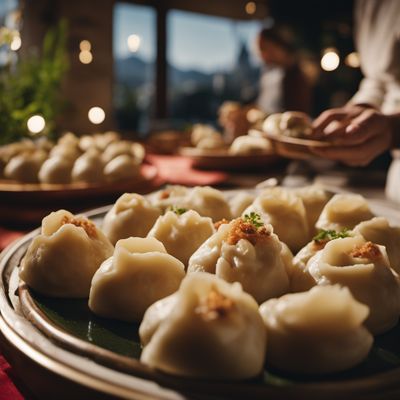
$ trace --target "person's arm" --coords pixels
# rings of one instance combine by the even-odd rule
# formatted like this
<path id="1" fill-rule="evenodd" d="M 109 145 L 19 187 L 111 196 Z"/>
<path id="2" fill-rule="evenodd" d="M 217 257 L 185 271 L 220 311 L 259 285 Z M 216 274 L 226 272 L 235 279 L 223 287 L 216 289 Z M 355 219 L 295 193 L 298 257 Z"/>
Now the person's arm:
<path id="1" fill-rule="evenodd" d="M 385 88 L 383 82 L 377 79 L 366 77 L 364 77 L 361 82 L 358 90 L 355 94 L 350 100 L 348 104 L 353 105 L 367 104 L 377 109 L 380 109 L 383 103 L 385 95 Z"/>

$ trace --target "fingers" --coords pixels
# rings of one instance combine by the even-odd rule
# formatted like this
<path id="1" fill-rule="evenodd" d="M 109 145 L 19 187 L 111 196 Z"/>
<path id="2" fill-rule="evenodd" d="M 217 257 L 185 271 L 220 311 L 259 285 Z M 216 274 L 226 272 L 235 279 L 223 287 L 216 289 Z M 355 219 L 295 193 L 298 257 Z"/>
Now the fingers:
<path id="1" fill-rule="evenodd" d="M 321 115 L 314 120 L 313 125 L 313 137 L 324 136 L 324 131 L 327 126 L 334 121 L 340 121 L 346 118 L 347 112 L 342 108 L 338 109 L 332 109 L 324 111 Z"/>
<path id="2" fill-rule="evenodd" d="M 389 148 L 391 140 L 391 136 L 389 131 L 387 131 L 382 134 L 374 136 L 369 140 L 354 146 L 336 146 L 320 148 L 310 148 L 311 152 L 323 158 L 339 161 L 351 166 L 364 166 L 370 163 L 375 158 Z"/>

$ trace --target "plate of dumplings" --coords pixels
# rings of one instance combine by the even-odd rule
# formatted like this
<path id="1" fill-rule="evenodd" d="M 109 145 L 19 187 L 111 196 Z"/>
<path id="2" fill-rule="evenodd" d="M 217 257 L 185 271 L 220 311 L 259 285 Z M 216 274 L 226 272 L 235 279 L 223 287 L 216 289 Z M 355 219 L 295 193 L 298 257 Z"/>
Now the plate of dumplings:
<path id="1" fill-rule="evenodd" d="M 0 329 L 15 354 L 22 354 L 31 361 L 65 378 L 67 383 L 77 383 L 94 393 L 123 398 L 198 399 L 221 398 L 361 398 L 395 398 L 400 390 L 400 324 L 400 212 L 353 193 L 333 193 L 316 186 L 297 188 L 274 187 L 265 189 L 222 191 L 209 187 L 169 186 L 145 196 L 135 193 L 125 193 L 112 205 L 81 215 L 62 209 L 51 212 L 43 219 L 41 227 L 16 242 L 3 253 L 0 264 Z M 54 395 L 61 388 L 47 380 L 47 390 Z"/>
<path id="2" fill-rule="evenodd" d="M 34 140 L 27 139 L 0 147 L 0 190 L 4 211 L 0 213 L 1 221 L 18 218 L 22 221 L 27 220 L 38 223 L 51 210 L 43 208 L 46 203 L 55 202 L 64 207 L 71 201 L 92 198 L 99 196 L 111 196 L 120 194 L 127 191 L 140 190 L 152 181 L 157 176 L 157 169 L 153 166 L 143 164 L 145 150 L 142 144 L 124 139 L 116 132 L 109 131 L 92 135 L 76 136 L 72 133 L 67 133 L 60 137 L 57 142 L 53 142 L 44 137 Z M 36 213 L 31 212 L 19 217 L 18 212 L 14 212 L 10 205 L 16 204 L 19 208 L 28 201 L 31 202 L 31 210 L 36 209 Z M 93 208 L 96 204 L 89 203 L 85 206 Z"/>
<path id="3" fill-rule="evenodd" d="M 181 146 L 178 150 L 178 154 L 191 158 L 194 167 L 202 169 L 241 169 L 239 170 L 247 169 L 262 168 L 276 162 L 279 158 L 275 153 L 271 144 L 267 138 L 247 135 L 240 136 L 234 139 L 232 143 L 226 143 L 222 134 L 211 126 L 202 124 L 195 124 L 192 129 L 191 136 L 191 146 Z"/>
<path id="4" fill-rule="evenodd" d="M 269 140 L 274 151 L 281 156 L 290 158 L 301 159 L 307 159 L 315 157 L 310 148 L 327 147 L 334 145 L 330 142 L 312 139 L 310 136 L 312 132 L 311 118 L 305 113 L 294 111 L 287 111 L 282 113 L 274 113 L 265 118 L 260 127 L 256 129 L 250 129 L 249 136 L 256 138 L 263 138 Z"/>

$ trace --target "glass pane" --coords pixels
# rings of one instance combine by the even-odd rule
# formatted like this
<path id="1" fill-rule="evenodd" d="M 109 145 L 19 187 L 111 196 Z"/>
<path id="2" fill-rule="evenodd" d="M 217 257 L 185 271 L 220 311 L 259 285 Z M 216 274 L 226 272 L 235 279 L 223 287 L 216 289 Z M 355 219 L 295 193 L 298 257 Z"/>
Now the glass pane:
<path id="1" fill-rule="evenodd" d="M 119 129 L 130 131 L 145 132 L 148 125 L 154 102 L 154 94 L 156 45 L 155 41 L 156 35 L 156 13 L 152 7 L 123 3 L 116 3 L 114 10 L 114 34 L 113 41 L 115 86 L 114 99 L 115 115 Z"/>
<path id="2" fill-rule="evenodd" d="M 219 106 L 226 100 L 239 101 L 245 103 L 254 100 L 257 92 L 259 76 L 259 63 L 254 54 L 253 47 L 254 38 L 262 25 L 262 21 L 238 21 L 225 18 L 209 16 L 173 10 L 168 15 L 168 52 L 169 72 L 168 76 L 169 112 L 171 117 L 187 122 L 215 122 Z"/>

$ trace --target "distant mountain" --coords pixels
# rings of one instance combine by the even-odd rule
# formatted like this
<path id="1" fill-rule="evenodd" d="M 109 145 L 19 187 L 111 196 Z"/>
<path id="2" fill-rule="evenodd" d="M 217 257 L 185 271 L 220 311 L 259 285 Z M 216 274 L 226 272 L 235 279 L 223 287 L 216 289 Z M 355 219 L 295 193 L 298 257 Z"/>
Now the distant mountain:
<path id="1" fill-rule="evenodd" d="M 135 56 L 131 56 L 123 59 L 116 59 L 114 67 L 114 71 L 116 79 L 118 82 L 126 84 L 130 86 L 136 86 L 154 80 L 155 72 L 155 66 Z M 168 72 L 173 85 L 188 81 L 192 81 L 201 84 L 209 84 L 212 79 L 212 74 L 209 74 L 194 70 L 182 70 L 171 65 Z"/>

